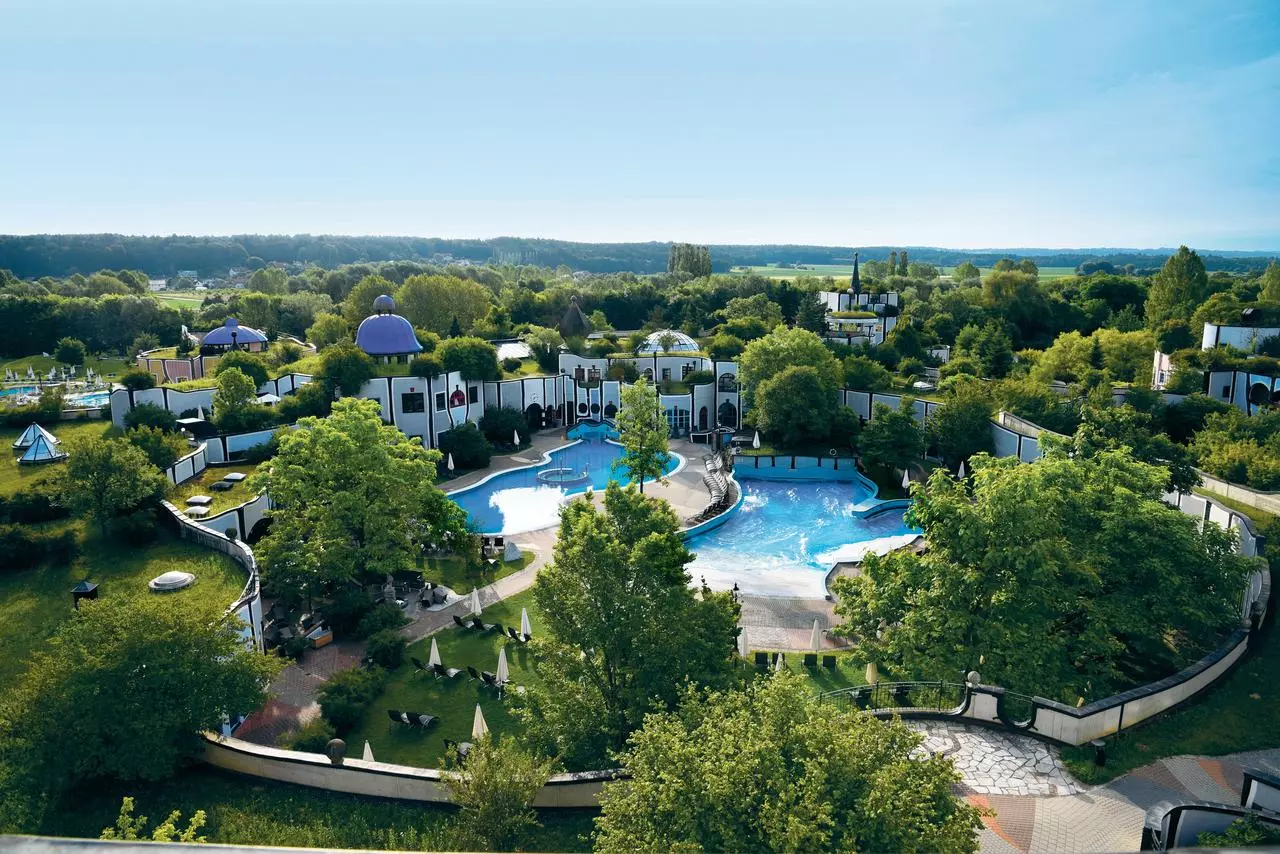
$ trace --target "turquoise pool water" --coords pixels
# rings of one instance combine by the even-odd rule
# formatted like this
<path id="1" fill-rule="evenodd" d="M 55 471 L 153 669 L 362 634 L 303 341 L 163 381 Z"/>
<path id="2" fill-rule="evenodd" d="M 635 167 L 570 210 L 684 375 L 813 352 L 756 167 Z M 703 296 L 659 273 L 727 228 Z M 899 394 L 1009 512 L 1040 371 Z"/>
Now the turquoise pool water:
<path id="1" fill-rule="evenodd" d="M 872 495 L 864 483 L 766 481 L 739 477 L 744 502 L 723 526 L 690 539 L 689 546 L 697 555 L 689 570 L 696 584 L 704 578 L 713 590 L 731 589 L 735 583 L 744 594 L 821 598 L 826 594 L 825 575 L 834 564 L 843 560 L 856 560 L 869 551 L 883 552 L 909 542 L 918 532 L 906 525 L 901 511 L 886 512 L 865 520 L 853 517 L 852 508 Z"/>
<path id="2" fill-rule="evenodd" d="M 618 444 L 592 439 L 587 439 L 551 452 L 548 460 L 536 466 L 500 473 L 475 486 L 448 495 L 462 507 L 480 531 L 487 534 L 517 534 L 557 525 L 560 506 L 567 497 L 584 492 L 589 488 L 602 491 L 611 480 L 626 484 L 630 477 L 625 467 L 613 472 L 612 465 L 621 455 L 622 449 Z M 538 475 L 550 469 L 566 469 L 572 472 L 585 472 L 588 478 L 583 482 L 560 486 L 539 482 Z M 679 460 L 673 455 L 668 461 L 667 472 L 674 470 Z"/>
<path id="3" fill-rule="evenodd" d="M 22 387 L 13 387 L 0 389 L 0 398 L 17 396 L 21 394 L 34 394 L 39 390 L 33 386 L 24 386 Z"/>
<path id="4" fill-rule="evenodd" d="M 110 391 L 99 391 L 69 396 L 66 400 L 67 406 L 78 407 L 98 407 L 107 405 L 110 401 Z"/>

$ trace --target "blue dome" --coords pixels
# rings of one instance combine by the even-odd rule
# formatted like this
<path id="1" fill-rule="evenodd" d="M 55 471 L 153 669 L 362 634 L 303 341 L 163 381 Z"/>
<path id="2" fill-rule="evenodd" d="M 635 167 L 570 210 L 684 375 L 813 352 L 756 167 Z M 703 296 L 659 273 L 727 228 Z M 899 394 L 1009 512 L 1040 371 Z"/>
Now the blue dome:
<path id="1" fill-rule="evenodd" d="M 416 338 L 411 325 L 406 319 L 393 313 L 395 306 L 392 298 L 384 294 L 375 298 L 373 306 L 375 313 L 362 321 L 356 332 L 355 341 L 358 347 L 371 356 L 389 356 L 415 354 L 422 351 L 422 347 Z"/>
<path id="2" fill-rule="evenodd" d="M 218 346 L 245 345 L 251 343 L 267 343 L 267 337 L 260 331 L 250 327 L 240 326 L 235 318 L 228 317 L 223 326 L 211 330 L 204 338 L 202 343 L 206 346 Z"/>

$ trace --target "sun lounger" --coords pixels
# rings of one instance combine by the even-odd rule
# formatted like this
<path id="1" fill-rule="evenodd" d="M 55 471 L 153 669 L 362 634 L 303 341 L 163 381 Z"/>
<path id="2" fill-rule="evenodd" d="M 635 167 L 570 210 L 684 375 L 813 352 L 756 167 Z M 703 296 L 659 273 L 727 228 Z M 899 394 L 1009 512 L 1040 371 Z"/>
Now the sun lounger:
<path id="1" fill-rule="evenodd" d="M 466 629 L 471 629 L 476 627 L 469 622 L 465 622 L 460 618 L 456 615 L 453 615 L 452 618 L 456 625 L 461 628 Z"/>
<path id="2" fill-rule="evenodd" d="M 514 627 L 507 627 L 506 632 L 509 637 L 520 643 L 527 643 L 531 638 L 518 632 Z"/>
<path id="3" fill-rule="evenodd" d="M 429 727 L 438 719 L 434 716 L 413 712 L 407 712 L 405 715 L 408 725 L 424 729 Z"/>
<path id="4" fill-rule="evenodd" d="M 428 671 L 428 667 L 415 657 L 410 657 L 411 662 L 416 670 L 425 672 Z"/>
<path id="5" fill-rule="evenodd" d="M 437 677 L 453 678 L 465 671 L 454 668 L 447 668 L 442 665 L 435 665 L 427 669 Z"/>
<path id="6" fill-rule="evenodd" d="M 472 665 L 467 665 L 466 669 L 471 679 L 479 681 L 481 678 L 480 674 Z"/>
<path id="7" fill-rule="evenodd" d="M 480 675 L 483 682 L 490 687 L 501 688 L 503 683 L 499 682 L 495 674 L 487 671 L 482 671 Z"/>

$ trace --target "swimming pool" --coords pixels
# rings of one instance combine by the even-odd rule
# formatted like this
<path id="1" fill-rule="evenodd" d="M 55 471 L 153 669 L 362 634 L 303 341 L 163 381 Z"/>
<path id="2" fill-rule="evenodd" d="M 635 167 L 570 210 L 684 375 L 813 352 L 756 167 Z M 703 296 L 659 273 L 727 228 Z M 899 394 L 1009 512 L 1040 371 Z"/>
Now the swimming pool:
<path id="1" fill-rule="evenodd" d="M 24 386 L 22 387 L 13 387 L 0 389 L 0 398 L 9 397 L 15 397 L 19 395 L 30 395 L 38 392 L 37 388 L 33 386 Z"/>
<path id="2" fill-rule="evenodd" d="M 558 525 L 560 507 L 566 497 L 584 492 L 589 488 L 602 491 L 611 480 L 626 484 L 630 477 L 625 467 L 613 472 L 612 465 L 623 453 L 619 444 L 594 439 L 584 439 L 550 452 L 542 463 L 496 474 L 471 487 L 450 493 L 449 497 L 462 507 L 480 531 L 487 534 L 517 534 Z M 585 480 L 560 476 L 558 486 L 538 476 L 552 469 L 586 474 Z M 669 473 L 679 465 L 681 458 L 672 454 L 665 470 Z"/>
<path id="3" fill-rule="evenodd" d="M 736 582 L 741 591 L 749 594 L 814 598 L 826 596 L 825 576 L 836 562 L 858 559 L 870 551 L 881 553 L 909 543 L 919 532 L 905 524 L 902 511 L 889 511 L 862 520 L 853 514 L 854 506 L 872 496 L 871 488 L 860 482 L 806 482 L 740 479 L 743 502 L 724 525 L 690 539 L 688 545 L 697 557 L 687 568 L 696 584 L 704 578 L 713 590 L 731 589 Z"/>
<path id="4" fill-rule="evenodd" d="M 80 394 L 72 395 L 67 398 L 66 402 L 69 407 L 79 407 L 83 408 L 94 407 L 99 407 L 108 405 L 110 401 L 110 391 L 104 390 Z"/>

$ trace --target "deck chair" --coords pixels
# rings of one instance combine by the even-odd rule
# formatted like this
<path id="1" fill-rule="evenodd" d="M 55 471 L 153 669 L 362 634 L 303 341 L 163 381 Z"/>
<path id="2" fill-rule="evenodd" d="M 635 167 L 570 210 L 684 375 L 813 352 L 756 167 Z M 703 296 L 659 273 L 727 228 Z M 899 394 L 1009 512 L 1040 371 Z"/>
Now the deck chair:
<path id="1" fill-rule="evenodd" d="M 837 665 L 836 658 L 834 655 L 822 655 L 822 667 L 830 669 L 835 669 Z"/>
<path id="2" fill-rule="evenodd" d="M 404 723 L 404 713 L 396 710 L 387 710 L 387 714 L 390 720 L 397 723 Z"/>
<path id="3" fill-rule="evenodd" d="M 466 669 L 471 679 L 477 681 L 481 680 L 480 673 L 476 670 L 474 666 L 468 665 L 467 664 Z"/>
<path id="4" fill-rule="evenodd" d="M 452 615 L 452 619 L 459 628 L 466 629 L 471 629 L 476 627 L 471 625 L 470 621 L 465 622 L 456 615 Z"/>
<path id="5" fill-rule="evenodd" d="M 434 716 L 428 715 L 421 713 L 410 712 L 406 713 L 410 726 L 415 726 L 419 728 L 426 729 L 438 719 Z"/>
<path id="6" fill-rule="evenodd" d="M 481 680 L 488 686 L 501 689 L 502 685 L 497 679 L 496 675 L 487 671 L 481 671 Z"/>
<path id="7" fill-rule="evenodd" d="M 442 665 L 435 665 L 429 670 L 437 677 L 452 678 L 464 672 L 463 670 L 454 668 L 447 668 Z"/>
<path id="8" fill-rule="evenodd" d="M 429 668 L 425 665 L 420 660 L 415 657 L 410 657 L 411 662 L 416 670 L 424 672 L 428 671 Z"/>
<path id="9" fill-rule="evenodd" d="M 768 652 L 756 651 L 754 660 L 756 668 L 767 668 L 769 665 L 769 657 Z"/>

